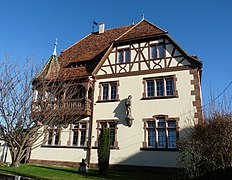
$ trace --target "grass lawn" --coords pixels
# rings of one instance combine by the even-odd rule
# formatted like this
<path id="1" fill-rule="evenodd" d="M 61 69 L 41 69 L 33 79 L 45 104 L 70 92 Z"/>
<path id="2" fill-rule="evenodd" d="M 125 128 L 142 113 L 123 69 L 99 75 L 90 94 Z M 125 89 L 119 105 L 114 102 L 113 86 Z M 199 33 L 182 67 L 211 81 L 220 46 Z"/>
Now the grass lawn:
<path id="1" fill-rule="evenodd" d="M 109 175 L 105 177 L 99 175 L 97 169 L 89 169 L 89 172 L 86 174 L 80 174 L 77 168 L 60 167 L 50 166 L 28 165 L 22 165 L 18 168 L 12 167 L 0 167 L 0 173 L 11 174 L 39 179 L 64 180 L 69 180 L 94 179 L 98 180 L 115 179 L 124 180 L 129 179 L 136 180 L 147 179 L 145 180 L 154 179 L 163 180 L 170 179 L 170 177 L 164 173 L 149 172 L 133 171 L 121 171 L 111 170 L 109 171 Z"/>

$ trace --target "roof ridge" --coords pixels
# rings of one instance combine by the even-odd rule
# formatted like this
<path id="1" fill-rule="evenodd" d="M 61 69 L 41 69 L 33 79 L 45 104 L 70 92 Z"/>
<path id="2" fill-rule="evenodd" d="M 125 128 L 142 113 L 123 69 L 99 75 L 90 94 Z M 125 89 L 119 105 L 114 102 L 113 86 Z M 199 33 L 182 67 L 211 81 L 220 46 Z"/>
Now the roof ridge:
<path id="1" fill-rule="evenodd" d="M 148 23 L 152 26 L 166 33 L 168 32 L 159 27 L 149 21 L 145 19 L 141 19 L 143 20 L 140 20 L 137 24 L 133 26 L 128 30 L 116 39 L 114 40 L 117 41 L 118 40 L 128 33 L 132 30 L 137 26 L 143 22 L 143 21 Z"/>
<path id="2" fill-rule="evenodd" d="M 93 33 L 90 33 L 88 34 L 75 43 L 70 46 L 64 50 L 63 49 L 62 53 L 66 51 L 77 44 L 78 43 L 82 41 L 84 39 L 91 35 Z"/>
<path id="3" fill-rule="evenodd" d="M 165 32 L 168 33 L 167 31 L 152 23 L 146 19 L 142 20 L 139 22 L 144 21 L 145 21 L 151 25 L 159 29 L 160 30 Z"/>
<path id="4" fill-rule="evenodd" d="M 116 29 L 128 27 L 133 25 L 125 25 L 123 26 L 113 27 L 109 29 L 104 30 L 107 31 Z"/>
<path id="5" fill-rule="evenodd" d="M 135 25 L 134 25 L 120 36 L 114 40 L 117 41 L 118 40 L 126 34 L 136 27 L 141 21 L 140 22 Z"/>

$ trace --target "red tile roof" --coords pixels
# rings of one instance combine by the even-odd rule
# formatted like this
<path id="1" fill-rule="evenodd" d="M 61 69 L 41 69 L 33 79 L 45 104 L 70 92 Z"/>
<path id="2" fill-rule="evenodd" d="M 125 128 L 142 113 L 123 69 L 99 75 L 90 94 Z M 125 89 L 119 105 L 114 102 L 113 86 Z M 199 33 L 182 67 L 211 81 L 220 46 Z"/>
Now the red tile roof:
<path id="1" fill-rule="evenodd" d="M 62 68 L 63 67 L 69 64 L 69 63 L 85 61 L 100 59 L 104 54 L 99 57 L 99 54 L 106 51 L 113 41 L 124 33 L 132 27 L 133 26 L 123 26 L 125 27 L 121 27 L 108 30 L 105 30 L 105 32 L 101 34 L 97 33 L 93 33 L 88 35 L 84 38 L 78 42 L 67 49 L 59 55 L 58 59 L 61 64 Z"/>
<path id="2" fill-rule="evenodd" d="M 98 32 L 90 34 L 85 37 L 76 43 L 65 50 L 59 55 L 58 60 L 60 62 L 61 66 L 60 73 L 60 77 L 65 78 L 72 78 L 78 76 L 85 76 L 90 75 L 107 50 L 114 41 L 123 34 L 131 28 L 133 26 L 129 25 L 131 26 L 126 26 L 107 30 L 106 29 L 104 33 L 100 34 Z"/>
<path id="3" fill-rule="evenodd" d="M 51 80 L 56 78 L 59 77 L 60 65 L 57 59 L 57 56 L 56 55 L 52 55 L 49 59 L 47 63 L 44 67 L 43 70 L 34 78 L 46 78 L 47 80 Z"/>
<path id="4" fill-rule="evenodd" d="M 58 57 L 60 67 L 59 72 L 59 78 L 70 78 L 90 75 L 98 64 L 109 48 L 114 42 L 118 42 L 127 41 L 133 39 L 137 39 L 165 34 L 167 34 L 167 32 L 156 26 L 146 20 L 143 20 L 138 23 L 139 24 L 120 27 L 107 30 L 100 34 L 98 32 L 89 34 L 85 37 L 62 52 Z M 41 79 L 43 75 L 46 78 L 57 78 L 56 74 L 57 72 L 57 66 L 50 62 L 50 59 L 44 69 L 40 74 Z"/>
<path id="5" fill-rule="evenodd" d="M 119 41 L 130 40 L 135 38 L 137 38 L 135 39 L 149 36 L 154 36 L 167 33 L 167 32 L 156 26 L 145 20 L 144 20 L 142 21 L 141 21 L 129 30 L 129 31 L 119 38 L 116 40 Z"/>

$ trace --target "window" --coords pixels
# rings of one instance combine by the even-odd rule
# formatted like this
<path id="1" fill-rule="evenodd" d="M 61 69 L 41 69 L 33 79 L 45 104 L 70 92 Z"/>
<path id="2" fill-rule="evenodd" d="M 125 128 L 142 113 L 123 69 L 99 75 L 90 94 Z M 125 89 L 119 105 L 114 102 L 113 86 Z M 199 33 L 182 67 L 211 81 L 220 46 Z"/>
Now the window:
<path id="1" fill-rule="evenodd" d="M 157 59 L 164 58 L 164 45 L 160 44 L 153 44 L 155 45 L 151 45 L 150 48 L 150 59 Z"/>
<path id="2" fill-rule="evenodd" d="M 112 83 L 110 84 L 111 90 L 111 95 L 110 99 L 113 99 L 111 100 L 116 99 L 117 91 L 117 84 L 116 83 Z"/>
<path id="3" fill-rule="evenodd" d="M 109 84 L 108 83 L 106 84 L 102 84 L 103 93 L 102 96 L 102 100 L 108 100 L 109 88 Z"/>
<path id="4" fill-rule="evenodd" d="M 178 131 L 177 122 L 178 124 L 177 118 L 169 118 L 166 116 L 156 116 L 152 119 L 147 119 L 143 120 L 144 122 L 144 127 L 145 135 L 144 139 L 143 148 L 148 148 L 167 149 L 175 149 L 176 147 L 176 140 L 178 136 Z"/>
<path id="5" fill-rule="evenodd" d="M 166 126 L 164 117 L 160 117 L 162 118 L 157 118 L 156 122 L 157 132 L 158 139 L 157 140 L 157 147 L 160 148 L 165 148 L 166 146 L 166 137 L 165 128 Z"/>
<path id="6" fill-rule="evenodd" d="M 143 80 L 144 85 L 144 89 L 143 98 L 155 98 L 166 97 L 170 97 L 177 96 L 177 92 L 175 88 L 175 84 L 176 78 L 173 76 L 168 76 L 170 77 L 166 77 L 148 78 L 144 78 L 144 82 Z"/>
<path id="7" fill-rule="evenodd" d="M 156 135 L 155 134 L 155 125 L 154 121 L 147 121 L 147 128 L 148 142 L 147 140 L 148 144 L 148 147 L 155 147 L 156 139 L 155 140 Z"/>
<path id="8" fill-rule="evenodd" d="M 84 122 L 80 122 L 78 123 L 72 124 L 72 145 L 75 146 L 86 146 L 87 140 L 87 122 L 86 122 L 82 121 Z"/>
<path id="9" fill-rule="evenodd" d="M 174 86 L 173 79 L 168 79 L 167 77 L 166 82 L 166 95 L 169 96 L 173 95 L 174 93 L 173 94 L 174 90 Z"/>
<path id="10" fill-rule="evenodd" d="M 118 147 L 117 138 L 117 121 L 115 120 L 110 121 L 104 120 L 106 121 L 97 121 L 98 125 L 97 123 L 97 132 L 99 137 L 100 133 L 100 132 L 103 127 L 111 129 L 110 130 L 110 144 L 112 148 L 116 148 Z M 96 144 L 97 146 L 97 141 Z"/>
<path id="11" fill-rule="evenodd" d="M 99 94 L 98 101 L 112 101 L 119 100 L 118 90 L 119 82 L 117 81 L 113 81 L 115 82 L 108 82 L 100 83 L 99 86 Z"/>
<path id="12" fill-rule="evenodd" d="M 61 130 L 56 127 L 50 128 L 52 127 L 48 127 L 47 136 L 47 145 L 51 145 L 49 146 L 55 145 L 53 146 L 58 145 L 60 145 L 61 141 L 60 143 L 60 132 Z"/>
<path id="13" fill-rule="evenodd" d="M 121 63 L 126 63 L 130 62 L 130 50 L 128 49 L 120 49 L 122 50 L 118 50 L 118 62 Z"/>
<path id="14" fill-rule="evenodd" d="M 155 95 L 160 96 L 164 96 L 164 79 L 157 79 L 156 82 L 156 90 L 157 94 Z"/>
<path id="15" fill-rule="evenodd" d="M 155 93 L 154 88 L 154 80 L 148 80 L 147 83 L 147 96 L 149 97 L 153 97 L 154 95 L 154 91 Z"/>

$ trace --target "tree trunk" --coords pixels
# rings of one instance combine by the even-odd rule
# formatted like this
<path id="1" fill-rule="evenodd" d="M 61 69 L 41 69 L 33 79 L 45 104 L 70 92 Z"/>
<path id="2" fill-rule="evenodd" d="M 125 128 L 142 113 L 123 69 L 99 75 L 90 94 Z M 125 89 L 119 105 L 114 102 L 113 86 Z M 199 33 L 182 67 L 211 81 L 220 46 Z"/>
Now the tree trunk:
<path id="1" fill-rule="evenodd" d="M 20 167 L 20 159 L 22 158 L 20 158 L 22 154 L 21 153 L 23 152 L 19 151 L 21 152 L 17 152 L 20 150 L 14 150 L 16 151 L 12 151 L 11 154 L 12 163 L 11 164 L 12 167 Z"/>
<path id="2" fill-rule="evenodd" d="M 13 160 L 11 166 L 14 167 L 20 167 L 20 161 L 19 160 L 15 160 L 14 162 Z"/>

